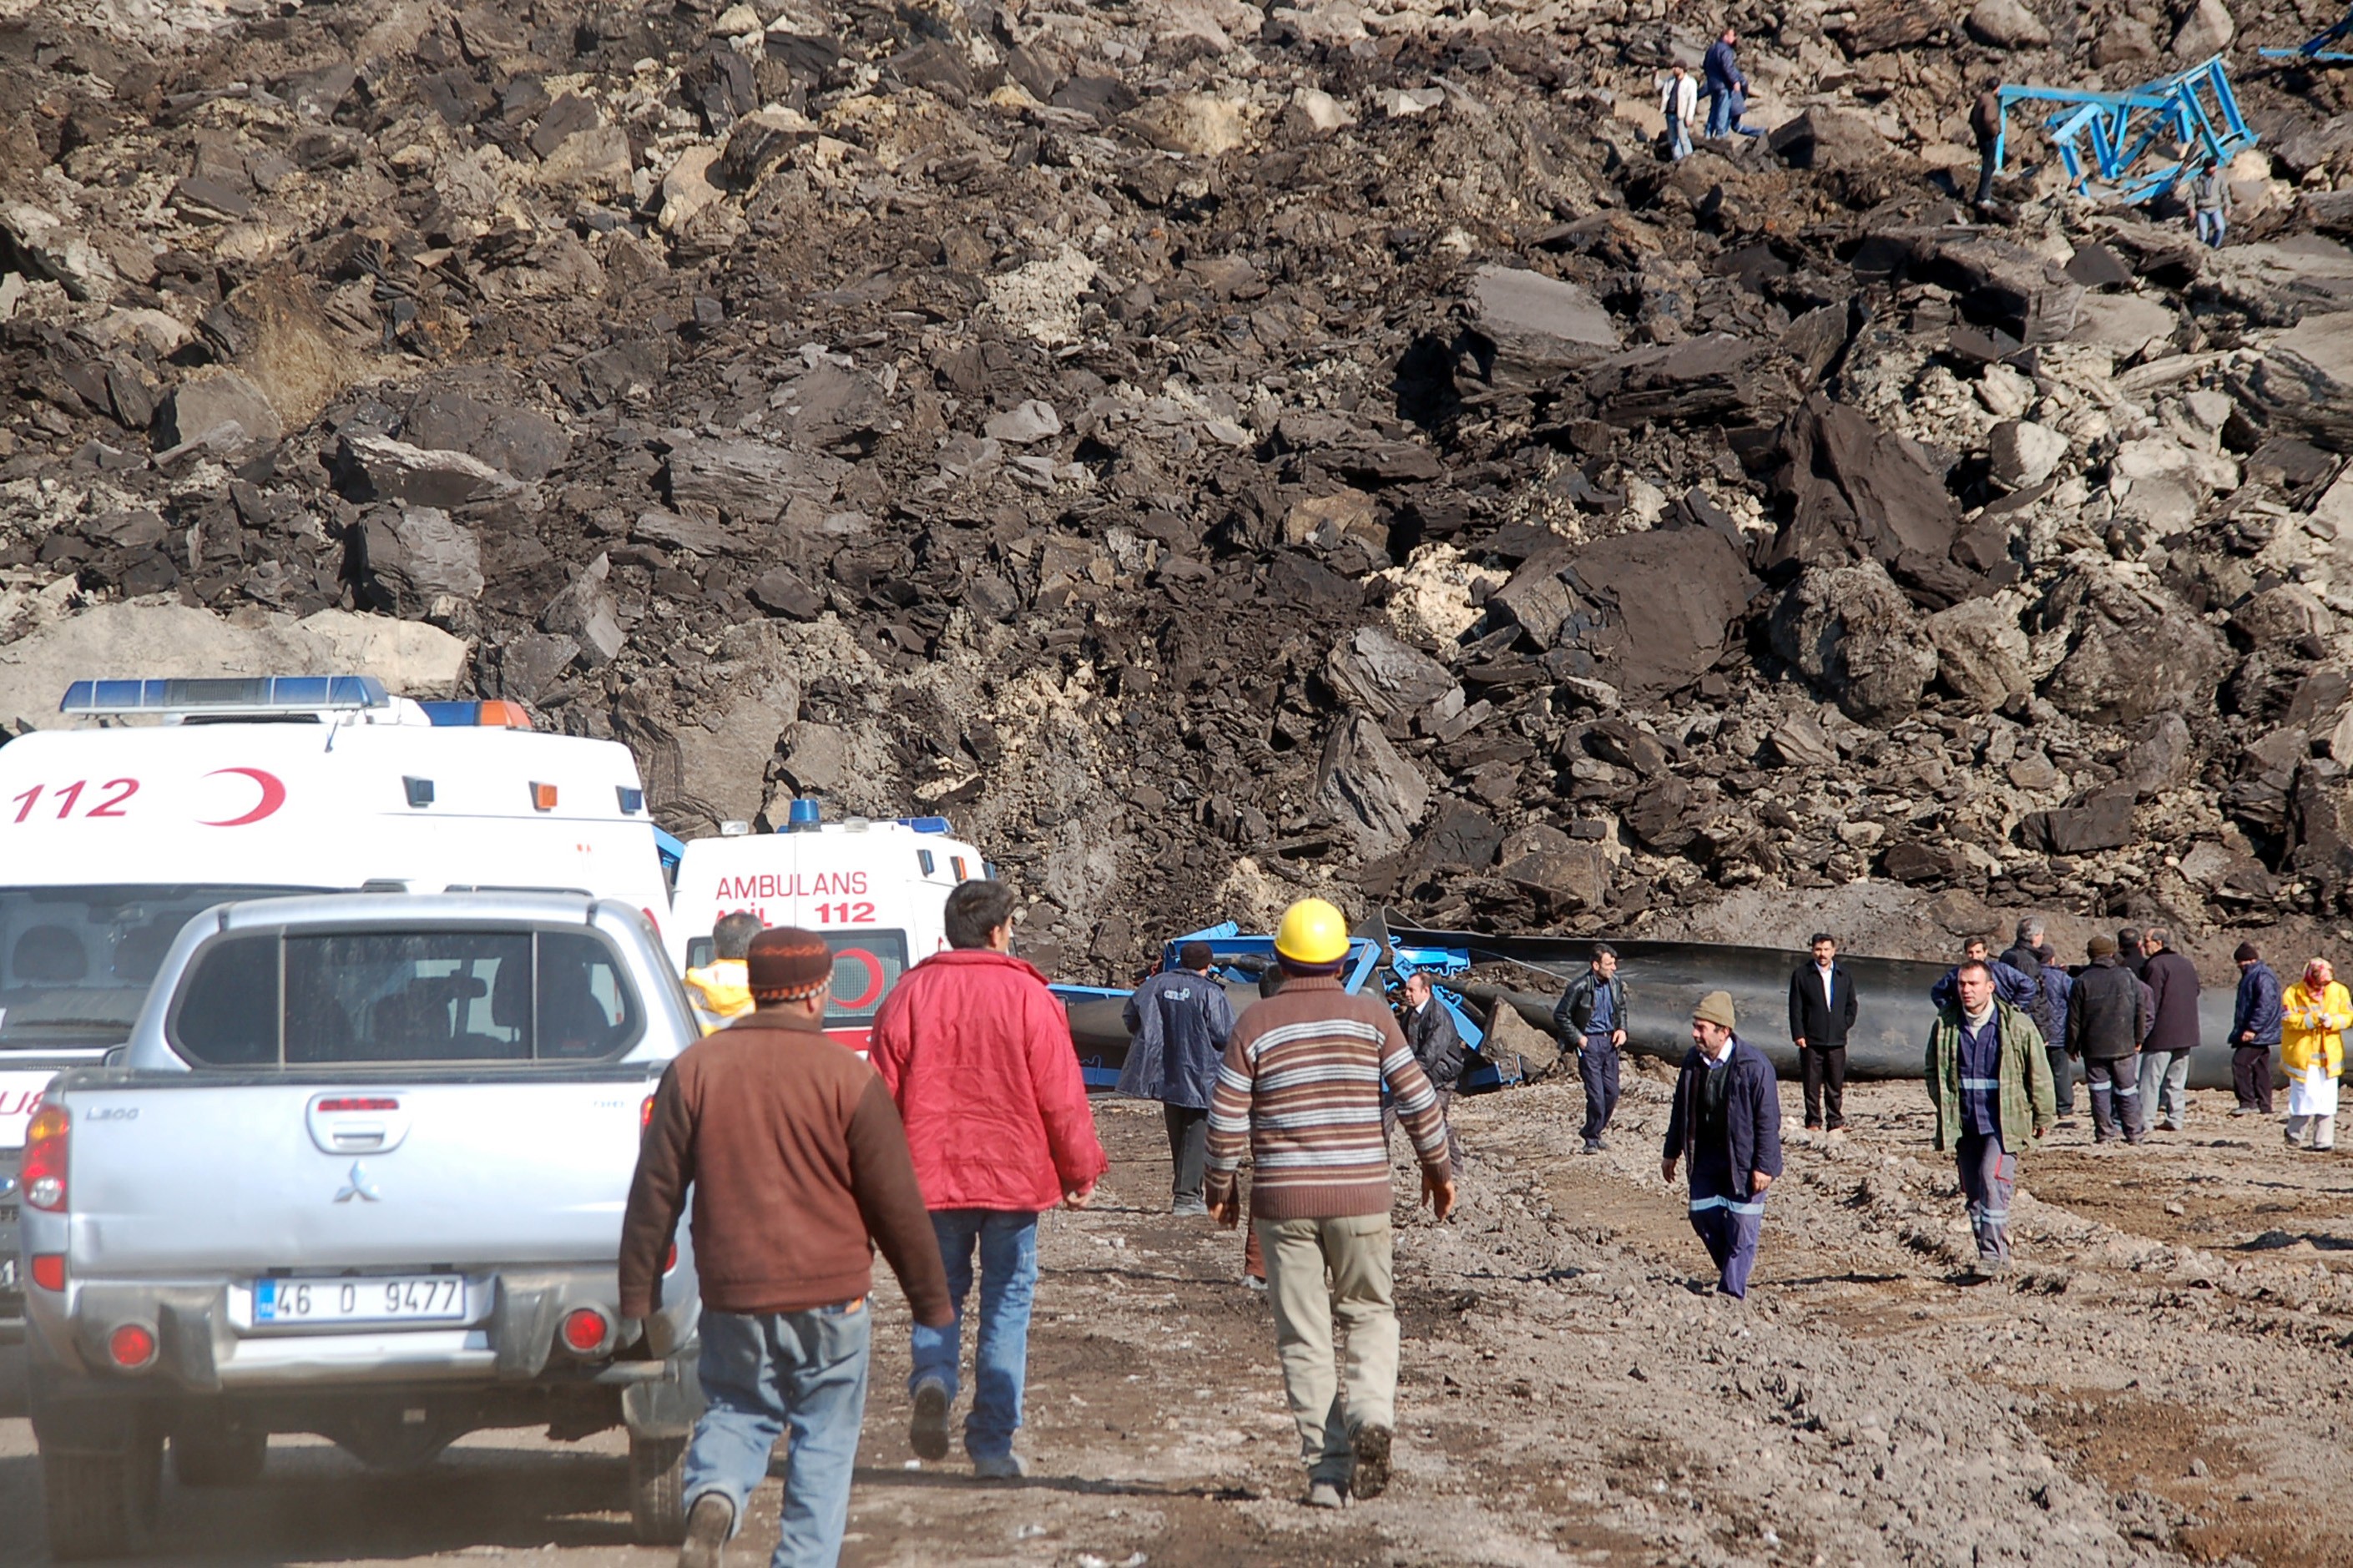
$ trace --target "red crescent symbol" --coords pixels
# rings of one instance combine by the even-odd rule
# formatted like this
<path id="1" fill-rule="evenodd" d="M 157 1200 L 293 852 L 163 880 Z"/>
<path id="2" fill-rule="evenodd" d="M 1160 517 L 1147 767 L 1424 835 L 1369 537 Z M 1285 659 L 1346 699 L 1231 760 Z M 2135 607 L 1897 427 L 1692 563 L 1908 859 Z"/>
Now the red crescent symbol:
<path id="1" fill-rule="evenodd" d="M 249 825 L 269 816 L 281 807 L 287 796 L 286 785 L 274 775 L 259 768 L 233 767 L 216 771 L 206 777 L 234 774 L 247 777 L 258 785 L 260 793 L 257 805 L 243 815 L 219 821 L 200 821 L 199 826 L 235 826 Z"/>
<path id="2" fill-rule="evenodd" d="M 842 948 L 834 953 L 837 963 L 846 962 L 861 966 L 866 971 L 867 982 L 865 989 L 855 997 L 836 997 L 837 1004 L 843 1011 L 855 1012 L 862 1009 L 876 1000 L 883 987 L 884 978 L 881 963 L 874 954 L 861 948 Z"/>

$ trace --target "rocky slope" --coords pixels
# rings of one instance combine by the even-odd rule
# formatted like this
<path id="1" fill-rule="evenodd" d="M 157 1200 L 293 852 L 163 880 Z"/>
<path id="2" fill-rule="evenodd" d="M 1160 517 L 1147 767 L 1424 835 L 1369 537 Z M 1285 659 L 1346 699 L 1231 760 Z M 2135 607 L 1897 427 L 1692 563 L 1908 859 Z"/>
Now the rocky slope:
<path id="1" fill-rule="evenodd" d="M 1110 5 L 627 4 L 3 2 L 0 50 L 0 725 L 42 722 L 60 661 L 138 646 L 153 671 L 362 646 L 410 683 L 521 700 L 547 725 L 631 742 L 669 826 L 695 834 L 815 792 L 844 812 L 947 811 L 1021 884 L 1030 950 L 1071 976 L 1129 973 L 1156 936 L 1198 920 L 1261 918 L 1305 888 L 1443 925 L 1662 930 L 1722 899 L 1885 883 L 1897 904 L 2161 916 L 2189 927 L 2329 921 L 2353 909 L 2353 488 L 2337 458 L 2353 428 L 2352 142 L 2341 79 L 2259 69 L 2255 45 L 2297 42 L 2330 17 L 2299 11 L 1926 5 L 1734 6 L 1767 136 L 1662 161 L 1652 82 L 1669 59 L 1698 60 L 1716 12 L 1645 0 Z M 2105 212 L 2068 192 L 2028 126 L 1993 222 L 1965 222 L 1968 100 L 1987 79 L 2125 85 L 2228 48 L 2262 145 L 2237 160 L 2234 243 L 2200 251 L 2176 211 Z"/>

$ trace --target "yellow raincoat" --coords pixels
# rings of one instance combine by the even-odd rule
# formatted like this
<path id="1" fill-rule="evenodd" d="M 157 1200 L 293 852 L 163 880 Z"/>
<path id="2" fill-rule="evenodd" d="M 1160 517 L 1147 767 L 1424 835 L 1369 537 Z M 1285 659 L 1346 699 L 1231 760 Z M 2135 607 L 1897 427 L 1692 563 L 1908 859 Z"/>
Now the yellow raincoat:
<path id="1" fill-rule="evenodd" d="M 2316 1063 L 2323 1066 L 2328 1079 L 2338 1078 L 2343 1065 L 2342 1031 L 2353 1027 L 2353 995 L 2343 984 L 2330 981 L 2318 996 L 2313 995 L 2301 977 L 2287 988 L 2283 998 L 2282 1065 L 2287 1077 L 2294 1080 Z"/>

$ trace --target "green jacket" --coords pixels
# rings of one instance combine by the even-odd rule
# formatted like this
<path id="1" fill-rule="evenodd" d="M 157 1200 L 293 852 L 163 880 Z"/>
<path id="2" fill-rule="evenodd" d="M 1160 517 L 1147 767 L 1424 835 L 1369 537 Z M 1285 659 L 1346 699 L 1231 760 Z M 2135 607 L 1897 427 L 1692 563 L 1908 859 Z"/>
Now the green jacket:
<path id="1" fill-rule="evenodd" d="M 1995 1005 L 2000 1043 L 1999 1114 L 2004 1149 L 2013 1153 L 2023 1151 L 2056 1120 L 2054 1087 L 2042 1036 L 2025 1012 L 1998 999 Z M 1942 1009 L 1929 1037 L 1926 1058 L 1925 1081 L 1936 1113 L 1936 1149 L 1955 1148 L 1961 1131 L 1962 1105 L 1959 1075 L 1960 1013 L 1957 1005 Z"/>

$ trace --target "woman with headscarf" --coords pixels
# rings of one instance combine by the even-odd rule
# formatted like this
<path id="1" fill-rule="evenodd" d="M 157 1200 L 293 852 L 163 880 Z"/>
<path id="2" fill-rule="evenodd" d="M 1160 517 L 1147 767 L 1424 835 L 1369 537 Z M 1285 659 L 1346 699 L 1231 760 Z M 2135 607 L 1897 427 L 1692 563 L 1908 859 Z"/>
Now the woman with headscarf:
<path id="1" fill-rule="evenodd" d="M 2353 1026 L 2353 994 L 2334 980 L 2332 965 L 2316 956 L 2309 961 L 2301 978 L 2288 988 L 2283 999 L 2282 1064 L 2291 1089 L 2284 1138 L 2290 1146 L 2299 1146 L 2307 1125 L 2311 1131 L 2313 1150 L 2324 1152 L 2333 1149 L 2333 1123 L 2337 1106 L 2337 1079 L 2343 1065 L 2342 1031 Z"/>

